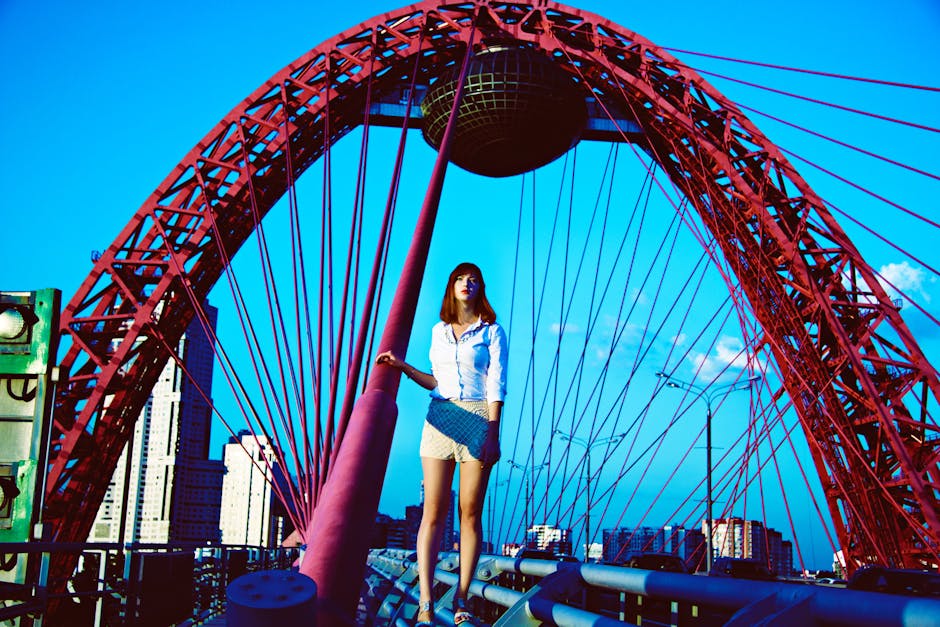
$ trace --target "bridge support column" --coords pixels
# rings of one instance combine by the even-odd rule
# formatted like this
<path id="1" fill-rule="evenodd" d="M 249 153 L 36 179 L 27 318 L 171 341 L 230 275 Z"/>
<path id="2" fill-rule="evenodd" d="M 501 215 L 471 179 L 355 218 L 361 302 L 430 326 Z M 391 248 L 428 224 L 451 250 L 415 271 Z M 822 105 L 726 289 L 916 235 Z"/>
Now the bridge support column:
<path id="1" fill-rule="evenodd" d="M 363 578 L 372 530 L 386 470 L 397 414 L 395 403 L 401 372 L 388 367 L 377 367 L 372 370 L 365 392 L 355 405 L 313 517 L 304 533 L 304 540 L 308 547 L 300 571 L 314 580 L 318 588 L 318 611 L 322 624 L 354 624 L 354 615 Z M 401 356 L 406 354 L 451 149 L 469 61 L 473 50 L 473 35 L 471 31 L 449 120 L 444 134 L 419 217 L 379 346 L 379 352 L 390 350 Z"/>

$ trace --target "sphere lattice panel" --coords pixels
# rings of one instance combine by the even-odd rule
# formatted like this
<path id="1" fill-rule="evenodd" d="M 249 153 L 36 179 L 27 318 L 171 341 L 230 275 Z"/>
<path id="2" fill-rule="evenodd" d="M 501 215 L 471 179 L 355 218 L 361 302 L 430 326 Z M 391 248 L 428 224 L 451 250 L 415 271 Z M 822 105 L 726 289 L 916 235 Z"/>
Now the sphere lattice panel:
<path id="1" fill-rule="evenodd" d="M 502 177 L 527 172 L 551 162 L 576 144 L 585 125 L 587 114 L 585 89 L 576 82 L 574 76 L 543 53 L 526 45 L 490 45 L 476 52 L 469 62 L 459 109 L 451 161 L 466 170 L 487 176 Z M 449 119 L 461 68 L 456 68 L 433 83 L 421 104 L 424 120 L 423 133 L 429 144 L 438 149 Z"/>

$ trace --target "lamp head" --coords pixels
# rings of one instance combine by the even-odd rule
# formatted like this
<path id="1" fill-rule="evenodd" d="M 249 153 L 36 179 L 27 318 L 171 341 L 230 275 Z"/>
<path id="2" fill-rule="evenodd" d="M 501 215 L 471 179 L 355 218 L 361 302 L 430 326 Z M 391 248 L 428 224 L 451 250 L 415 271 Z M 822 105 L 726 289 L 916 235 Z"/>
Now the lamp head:
<path id="1" fill-rule="evenodd" d="M 0 342 L 29 342 L 29 331 L 39 320 L 32 307 L 26 304 L 0 303 Z"/>

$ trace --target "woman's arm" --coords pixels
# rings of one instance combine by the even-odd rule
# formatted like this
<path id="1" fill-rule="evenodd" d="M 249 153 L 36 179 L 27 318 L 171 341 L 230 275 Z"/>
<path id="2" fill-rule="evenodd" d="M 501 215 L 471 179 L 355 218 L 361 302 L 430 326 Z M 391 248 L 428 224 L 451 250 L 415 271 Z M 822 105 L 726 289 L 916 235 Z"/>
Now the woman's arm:
<path id="1" fill-rule="evenodd" d="M 499 438 L 501 412 L 503 403 L 499 401 L 488 402 L 488 417 L 486 438 L 484 441 L 481 456 L 481 461 L 485 464 L 494 464 L 500 459 L 501 453 Z"/>
<path id="2" fill-rule="evenodd" d="M 506 385 L 506 375 L 508 356 L 508 341 L 502 328 L 495 324 L 490 327 L 489 356 L 489 363 L 486 375 L 485 387 L 488 404 L 488 415 L 487 434 L 484 442 L 481 460 L 485 464 L 494 464 L 500 459 L 501 453 L 499 440 L 500 422 Z"/>
<path id="3" fill-rule="evenodd" d="M 503 402 L 499 401 L 488 402 L 488 421 L 494 423 L 498 425 L 501 417 L 501 413 Z"/>
<path id="4" fill-rule="evenodd" d="M 426 389 L 431 390 L 437 388 L 437 382 L 435 378 L 432 374 L 421 371 L 400 359 L 390 351 L 386 351 L 376 356 L 376 364 L 382 364 L 390 366 L 399 370 L 407 377 Z"/>
<path id="5" fill-rule="evenodd" d="M 488 327 L 489 339 L 488 343 L 489 361 L 485 377 L 485 389 L 486 399 L 490 404 L 503 401 L 506 393 L 506 385 L 508 361 L 508 340 L 504 331 L 499 325 L 494 323 Z"/>

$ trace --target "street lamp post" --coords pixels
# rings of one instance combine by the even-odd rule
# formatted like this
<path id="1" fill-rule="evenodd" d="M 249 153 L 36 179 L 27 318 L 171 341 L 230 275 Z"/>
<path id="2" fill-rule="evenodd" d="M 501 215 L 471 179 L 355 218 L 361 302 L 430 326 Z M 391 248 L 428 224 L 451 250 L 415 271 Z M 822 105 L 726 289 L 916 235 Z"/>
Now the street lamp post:
<path id="1" fill-rule="evenodd" d="M 533 502 L 532 520 L 530 525 L 529 516 L 529 507 L 530 493 L 534 493 L 534 487 L 530 487 L 530 475 L 526 473 L 527 466 L 511 460 L 507 460 L 507 463 L 514 468 L 522 471 L 525 479 L 524 524 L 526 527 L 526 534 L 531 526 L 534 525 L 534 504 Z M 531 473 L 532 480 L 534 483 L 534 475 L 535 471 L 547 465 L 548 461 L 541 464 L 531 466 Z M 531 499 L 534 501 L 534 494 Z"/>
<path id="2" fill-rule="evenodd" d="M 505 479 L 497 482 L 493 485 L 494 493 L 494 497 L 486 499 L 488 516 L 487 537 L 492 550 L 494 550 L 495 545 L 494 538 L 494 510 L 492 504 L 495 498 L 495 493 L 500 487 L 509 483 L 509 479 Z"/>
<path id="3" fill-rule="evenodd" d="M 712 517 L 713 502 L 712 485 L 712 403 L 714 399 L 725 396 L 731 392 L 747 390 L 761 378 L 757 375 L 746 378 L 747 379 L 712 387 L 704 387 L 680 380 L 664 372 L 657 372 L 657 376 L 666 380 L 666 386 L 699 393 L 696 399 L 703 399 L 706 403 L 706 504 L 705 526 L 706 546 L 706 572 L 711 573 L 713 558 Z"/>
<path id="4" fill-rule="evenodd" d="M 585 551 L 584 549 L 585 562 L 589 562 L 590 541 L 590 519 L 591 497 L 590 489 L 591 481 L 591 450 L 597 446 L 615 443 L 622 439 L 626 434 L 626 432 L 604 438 L 588 440 L 561 431 L 556 429 L 555 432 L 562 439 L 581 446 L 585 448 L 586 464 L 586 500 L 585 523 Z"/>

